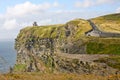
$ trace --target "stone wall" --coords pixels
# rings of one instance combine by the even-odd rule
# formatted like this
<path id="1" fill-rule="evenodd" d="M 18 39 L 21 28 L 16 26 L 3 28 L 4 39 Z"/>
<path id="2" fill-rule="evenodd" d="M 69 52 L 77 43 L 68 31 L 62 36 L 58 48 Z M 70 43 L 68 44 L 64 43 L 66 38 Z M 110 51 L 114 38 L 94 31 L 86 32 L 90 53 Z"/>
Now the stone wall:
<path id="1" fill-rule="evenodd" d="M 102 37 L 120 37 L 120 34 L 118 33 L 113 33 L 100 31 L 94 23 L 89 20 L 88 20 L 91 26 L 92 26 L 92 30 L 89 31 L 85 33 L 87 35 L 85 36 L 89 36 Z"/>

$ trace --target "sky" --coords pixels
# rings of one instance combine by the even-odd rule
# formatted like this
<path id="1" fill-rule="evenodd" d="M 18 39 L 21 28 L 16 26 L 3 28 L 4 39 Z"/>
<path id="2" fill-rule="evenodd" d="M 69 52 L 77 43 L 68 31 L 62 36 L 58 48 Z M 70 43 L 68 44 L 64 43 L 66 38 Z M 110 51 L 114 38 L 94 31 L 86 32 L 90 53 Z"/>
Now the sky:
<path id="1" fill-rule="evenodd" d="M 59 24 L 68 22 L 69 21 L 77 18 L 88 19 L 99 16 L 108 14 L 119 13 L 120 11 L 120 0 L 0 0 L 0 41 L 4 40 L 5 41 L 14 40 L 17 36 L 20 30 L 21 29 L 27 26 L 32 26 L 32 25 L 35 20 L 38 24 L 39 25 L 40 25 Z"/>

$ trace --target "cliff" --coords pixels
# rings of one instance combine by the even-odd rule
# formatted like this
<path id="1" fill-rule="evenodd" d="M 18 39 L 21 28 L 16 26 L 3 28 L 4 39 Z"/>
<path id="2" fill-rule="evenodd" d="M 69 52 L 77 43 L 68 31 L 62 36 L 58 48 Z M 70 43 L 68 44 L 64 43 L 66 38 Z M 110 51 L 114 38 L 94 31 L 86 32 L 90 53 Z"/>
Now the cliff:
<path id="1" fill-rule="evenodd" d="M 90 73 L 101 75 L 115 74 L 118 70 L 119 72 L 119 67 L 109 65 L 110 64 L 115 64 L 113 63 L 109 63 L 105 60 L 110 58 L 108 54 L 119 54 L 120 52 L 120 43 L 119 45 L 120 39 L 118 38 L 103 38 L 93 37 L 91 36 L 89 37 L 84 34 L 92 29 L 92 27 L 88 21 L 86 20 L 81 19 L 77 19 L 68 22 L 65 24 L 53 25 L 43 26 L 39 26 L 27 27 L 21 30 L 20 31 L 19 35 L 17 36 L 15 44 L 15 48 L 17 51 L 17 61 L 15 67 L 14 66 L 14 71 L 19 72 L 32 72 L 36 71 L 43 72 L 68 72 L 83 74 L 83 73 L 88 74 L 92 74 Z M 114 62 L 116 62 L 113 58 L 110 59 Z M 102 62 L 103 60 L 107 62 Z M 120 58 L 116 59 L 119 60 L 119 59 Z M 119 64 L 120 62 L 117 62 Z"/>

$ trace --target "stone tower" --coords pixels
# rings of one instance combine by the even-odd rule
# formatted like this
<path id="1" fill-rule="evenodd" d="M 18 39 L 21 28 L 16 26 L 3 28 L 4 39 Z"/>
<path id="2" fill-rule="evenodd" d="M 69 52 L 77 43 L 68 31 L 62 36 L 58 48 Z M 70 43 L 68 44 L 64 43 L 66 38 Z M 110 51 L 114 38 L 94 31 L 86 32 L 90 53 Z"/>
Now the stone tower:
<path id="1" fill-rule="evenodd" d="M 34 21 L 33 26 L 38 26 L 36 21 L 35 23 Z"/>

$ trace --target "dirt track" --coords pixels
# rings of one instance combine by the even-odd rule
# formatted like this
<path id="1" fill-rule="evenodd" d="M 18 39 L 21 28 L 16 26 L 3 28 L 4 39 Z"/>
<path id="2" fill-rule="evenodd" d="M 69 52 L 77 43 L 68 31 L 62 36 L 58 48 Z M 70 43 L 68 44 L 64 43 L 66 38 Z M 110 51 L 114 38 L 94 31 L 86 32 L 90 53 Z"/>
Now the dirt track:
<path id="1" fill-rule="evenodd" d="M 100 54 L 73 54 L 61 53 L 56 54 L 61 57 L 64 57 L 74 59 L 80 59 L 82 61 L 91 61 L 99 59 L 99 58 L 108 57 L 110 55 Z"/>

